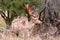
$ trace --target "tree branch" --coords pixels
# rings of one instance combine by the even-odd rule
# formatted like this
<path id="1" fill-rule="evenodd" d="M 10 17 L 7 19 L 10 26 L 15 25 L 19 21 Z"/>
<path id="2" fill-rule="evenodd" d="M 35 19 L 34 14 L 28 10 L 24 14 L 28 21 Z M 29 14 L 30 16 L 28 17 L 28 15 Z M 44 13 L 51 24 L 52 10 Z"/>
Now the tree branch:
<path id="1" fill-rule="evenodd" d="M 1 15 L 4 15 L 2 16 L 6 17 L 5 13 L 2 11 L 0 11 Z"/>
<path id="2" fill-rule="evenodd" d="M 1 17 L 5 20 L 7 19 L 1 14 Z"/>
<path id="3" fill-rule="evenodd" d="M 46 7 L 40 12 L 39 13 L 39 21 L 40 19 L 41 13 L 44 12 L 45 14 L 44 10 L 45 12 Z"/>
<path id="4" fill-rule="evenodd" d="M 9 9 L 7 12 L 7 16 L 9 19 Z"/>

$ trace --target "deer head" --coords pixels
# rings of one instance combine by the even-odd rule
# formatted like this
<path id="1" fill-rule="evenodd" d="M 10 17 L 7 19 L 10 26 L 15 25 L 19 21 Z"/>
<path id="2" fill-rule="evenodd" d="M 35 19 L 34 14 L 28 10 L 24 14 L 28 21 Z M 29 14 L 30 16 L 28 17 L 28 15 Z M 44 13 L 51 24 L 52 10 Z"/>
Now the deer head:
<path id="1" fill-rule="evenodd" d="M 38 20 L 39 17 L 38 12 L 32 10 L 32 7 L 27 3 L 28 4 L 24 4 L 24 8 L 26 13 L 30 15 L 31 19 L 30 22 L 36 23 L 40 23 L 42 22 Z"/>

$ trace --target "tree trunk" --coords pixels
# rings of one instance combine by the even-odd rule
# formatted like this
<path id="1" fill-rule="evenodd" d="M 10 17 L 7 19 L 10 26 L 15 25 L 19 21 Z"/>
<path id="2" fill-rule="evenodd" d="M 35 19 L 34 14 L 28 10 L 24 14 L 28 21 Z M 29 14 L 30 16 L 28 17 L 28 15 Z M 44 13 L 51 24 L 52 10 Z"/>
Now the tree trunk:
<path id="1" fill-rule="evenodd" d="M 9 29 L 10 29 L 11 25 L 11 22 L 10 21 L 6 21 L 6 28 Z"/>

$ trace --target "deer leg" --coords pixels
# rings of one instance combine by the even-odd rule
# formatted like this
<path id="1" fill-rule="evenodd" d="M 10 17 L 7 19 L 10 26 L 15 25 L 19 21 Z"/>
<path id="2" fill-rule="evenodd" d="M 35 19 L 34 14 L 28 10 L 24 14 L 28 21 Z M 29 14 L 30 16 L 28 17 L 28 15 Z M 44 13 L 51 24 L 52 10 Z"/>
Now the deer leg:
<path id="1" fill-rule="evenodd" d="M 29 40 L 29 31 L 27 30 L 23 30 L 23 40 Z"/>

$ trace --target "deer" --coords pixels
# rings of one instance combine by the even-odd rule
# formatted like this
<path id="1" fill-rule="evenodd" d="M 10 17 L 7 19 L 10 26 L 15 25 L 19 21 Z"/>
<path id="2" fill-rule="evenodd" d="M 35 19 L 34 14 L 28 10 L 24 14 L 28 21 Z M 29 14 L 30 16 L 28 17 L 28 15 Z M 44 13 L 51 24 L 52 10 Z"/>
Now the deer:
<path id="1" fill-rule="evenodd" d="M 43 23 L 39 20 L 38 19 L 38 18 L 36 14 L 38 13 L 36 12 L 33 13 L 33 11 L 30 5 L 28 4 L 24 4 L 24 9 L 27 15 L 28 13 L 30 16 L 30 21 L 28 21 L 28 18 L 24 16 L 19 17 L 21 18 L 18 17 L 12 21 L 11 30 L 15 33 L 17 34 L 20 30 L 21 31 L 23 35 L 23 40 L 29 40 L 29 36 L 30 36 L 29 30 L 37 23 L 40 23 L 38 24 Z"/>

